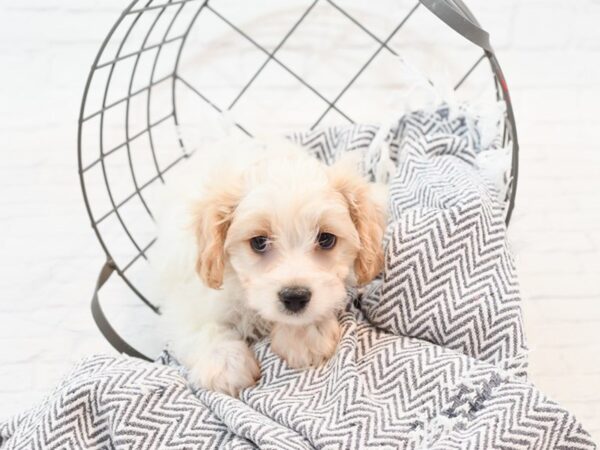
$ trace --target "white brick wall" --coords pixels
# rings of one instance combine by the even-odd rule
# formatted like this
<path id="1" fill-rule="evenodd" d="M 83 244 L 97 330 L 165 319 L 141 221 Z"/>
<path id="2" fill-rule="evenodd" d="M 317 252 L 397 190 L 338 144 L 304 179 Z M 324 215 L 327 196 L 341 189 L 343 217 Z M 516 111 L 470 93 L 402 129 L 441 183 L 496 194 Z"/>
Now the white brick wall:
<path id="1" fill-rule="evenodd" d="M 600 321 L 600 248 L 597 237 L 600 224 L 600 149 L 594 136 L 600 111 L 598 88 L 600 81 L 600 37 L 593 23 L 600 17 L 600 3 L 591 1 L 571 2 L 549 1 L 518 3 L 514 15 L 514 31 L 510 44 L 499 52 L 513 96 L 521 143 L 521 170 L 516 211 L 510 232 L 520 271 L 522 287 L 526 297 L 525 316 L 531 351 L 531 379 L 553 398 L 577 414 L 598 441 L 600 437 L 600 346 L 596 335 Z"/>
<path id="2" fill-rule="evenodd" d="M 94 327 L 89 312 L 89 297 L 103 258 L 84 211 L 76 169 L 76 122 L 86 73 L 104 35 L 127 2 L 120 0 L 24 0 L 14 1 L 0 0 L 0 289 L 0 417 L 17 412 L 39 400 L 55 384 L 75 360 L 92 352 L 111 352 Z M 521 170 L 516 210 L 510 232 L 517 256 L 524 293 L 526 320 L 531 347 L 531 379 L 552 397 L 576 413 L 600 442 L 600 342 L 596 335 L 600 321 L 600 149 L 596 135 L 600 111 L 600 3 L 592 0 L 553 0 L 518 2 L 514 0 L 471 0 L 467 2 L 491 35 L 512 92 L 521 144 Z M 106 298 L 127 301 L 127 291 L 117 286 L 106 289 Z"/>

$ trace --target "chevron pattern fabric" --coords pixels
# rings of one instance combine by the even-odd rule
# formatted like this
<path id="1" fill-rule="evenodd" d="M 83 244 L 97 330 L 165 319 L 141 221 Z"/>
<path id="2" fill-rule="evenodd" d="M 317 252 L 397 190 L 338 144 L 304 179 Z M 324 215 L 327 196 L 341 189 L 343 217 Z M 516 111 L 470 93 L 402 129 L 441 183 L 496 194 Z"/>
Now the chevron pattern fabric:
<path id="1" fill-rule="evenodd" d="M 403 161 L 390 186 L 392 224 L 387 249 L 386 267 L 383 283 L 365 302 L 365 310 L 372 323 L 393 333 L 421 338 L 494 364 L 524 376 L 526 367 L 526 350 L 520 305 L 521 301 L 515 265 L 507 244 L 503 207 L 478 173 L 476 165 L 476 151 L 487 151 L 479 147 L 476 135 L 471 135 L 466 131 L 477 128 L 470 125 L 465 117 L 449 119 L 447 109 L 442 109 L 433 114 L 417 113 L 404 117 L 399 136 Z"/>
<path id="2" fill-rule="evenodd" d="M 239 399 L 208 391 L 192 389 L 185 380 L 185 370 L 166 352 L 154 364 L 126 357 L 96 356 L 83 360 L 40 406 L 0 424 L 1 449 L 93 448 L 154 449 L 247 449 L 253 448 L 276 449 L 590 449 L 597 448 L 575 417 L 525 381 L 526 349 L 521 319 L 520 298 L 515 268 L 506 241 L 502 206 L 476 169 L 477 153 L 490 150 L 481 148 L 475 120 L 442 107 L 432 113 L 418 112 L 406 115 L 386 134 L 387 155 L 398 168 L 391 178 L 391 216 L 386 239 L 386 266 L 382 276 L 357 295 L 341 316 L 342 338 L 335 356 L 323 366 L 306 370 L 292 370 L 272 352 L 268 338 L 253 345 L 262 369 L 258 385 L 242 391 Z M 380 130 L 375 126 L 355 125 L 295 134 L 290 137 L 330 164 L 344 151 L 362 151 L 364 172 L 376 179 L 383 155 L 367 152 Z"/>

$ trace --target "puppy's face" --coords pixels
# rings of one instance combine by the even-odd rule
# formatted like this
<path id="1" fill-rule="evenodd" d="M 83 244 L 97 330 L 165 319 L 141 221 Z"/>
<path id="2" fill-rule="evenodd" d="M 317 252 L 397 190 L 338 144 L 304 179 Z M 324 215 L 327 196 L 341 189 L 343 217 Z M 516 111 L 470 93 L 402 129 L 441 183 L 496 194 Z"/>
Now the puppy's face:
<path id="1" fill-rule="evenodd" d="M 381 244 L 385 221 L 384 208 L 376 198 L 372 187 L 347 165 L 328 167 L 303 154 L 264 157 L 227 182 L 214 188 L 213 193 L 199 206 L 197 214 L 198 244 L 200 251 L 197 269 L 206 284 L 216 288 L 222 284 L 224 272 L 230 268 L 244 289 L 247 305 L 268 321 L 300 325 L 318 322 L 335 314 L 346 302 L 348 285 L 367 283 L 380 272 L 383 258 Z"/>
<path id="2" fill-rule="evenodd" d="M 268 183 L 250 190 L 237 207 L 226 240 L 226 250 L 232 267 L 239 279 L 247 295 L 248 306 L 255 310 L 264 318 L 270 321 L 292 323 L 312 323 L 325 317 L 342 306 L 346 297 L 346 285 L 352 274 L 353 265 L 360 247 L 360 240 L 343 196 L 326 184 L 294 192 L 272 189 Z"/>

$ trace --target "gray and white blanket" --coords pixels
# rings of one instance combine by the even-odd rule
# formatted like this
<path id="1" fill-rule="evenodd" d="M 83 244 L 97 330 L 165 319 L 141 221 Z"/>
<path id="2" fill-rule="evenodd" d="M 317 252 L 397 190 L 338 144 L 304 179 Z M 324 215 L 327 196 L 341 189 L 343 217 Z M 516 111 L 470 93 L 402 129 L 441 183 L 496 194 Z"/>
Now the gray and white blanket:
<path id="1" fill-rule="evenodd" d="M 391 217 L 386 240 L 386 261 L 384 274 L 351 302 L 341 317 L 343 335 L 336 355 L 323 366 L 308 370 L 292 370 L 272 352 L 268 339 L 253 346 L 262 369 L 260 383 L 242 392 L 239 399 L 203 390 L 191 390 L 183 370 L 166 352 L 155 364 L 120 356 L 94 356 L 82 361 L 45 401 L 34 409 L 0 424 L 2 449 L 65 448 L 187 449 L 191 448 L 340 449 L 509 449 L 590 449 L 596 447 L 574 416 L 525 381 L 526 349 L 521 316 L 519 288 L 514 263 L 507 244 L 502 204 L 477 169 L 477 153 L 491 150 L 482 148 L 475 120 L 442 107 L 432 112 L 416 112 L 403 116 L 385 137 L 388 152 L 368 153 L 379 127 L 354 125 L 295 134 L 291 138 L 328 163 L 343 151 L 365 151 L 365 170 L 375 176 L 384 153 L 398 168 L 391 172 Z"/>

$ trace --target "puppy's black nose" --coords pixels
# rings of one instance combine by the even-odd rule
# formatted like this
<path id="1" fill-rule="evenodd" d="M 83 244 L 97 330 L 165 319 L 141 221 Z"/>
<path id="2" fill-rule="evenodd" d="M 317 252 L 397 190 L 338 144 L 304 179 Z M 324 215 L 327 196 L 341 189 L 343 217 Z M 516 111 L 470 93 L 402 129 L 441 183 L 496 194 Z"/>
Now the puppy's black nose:
<path id="1" fill-rule="evenodd" d="M 279 299 L 284 305 L 286 309 L 292 312 L 296 312 L 300 311 L 306 307 L 311 298 L 311 293 L 310 289 L 303 287 L 294 286 L 284 288 L 278 292 Z"/>

